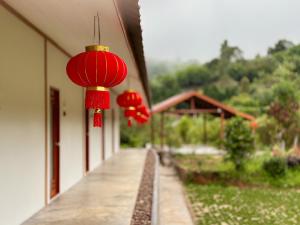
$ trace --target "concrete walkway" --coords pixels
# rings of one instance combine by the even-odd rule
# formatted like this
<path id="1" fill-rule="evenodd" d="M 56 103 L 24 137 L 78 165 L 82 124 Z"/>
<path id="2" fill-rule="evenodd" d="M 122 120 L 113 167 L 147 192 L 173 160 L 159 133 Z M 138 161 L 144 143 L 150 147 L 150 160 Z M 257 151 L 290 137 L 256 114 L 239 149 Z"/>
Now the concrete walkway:
<path id="1" fill-rule="evenodd" d="M 193 225 L 192 219 L 187 207 L 183 190 L 183 188 L 173 168 L 165 167 L 160 167 L 160 208 L 160 225 Z"/>
<path id="2" fill-rule="evenodd" d="M 139 151 L 122 151 L 107 161 L 101 166 L 92 172 L 69 190 L 57 198 L 52 203 L 23 224 L 28 225 L 95 225 L 130 225 L 131 219 L 144 166 L 146 151 Z"/>

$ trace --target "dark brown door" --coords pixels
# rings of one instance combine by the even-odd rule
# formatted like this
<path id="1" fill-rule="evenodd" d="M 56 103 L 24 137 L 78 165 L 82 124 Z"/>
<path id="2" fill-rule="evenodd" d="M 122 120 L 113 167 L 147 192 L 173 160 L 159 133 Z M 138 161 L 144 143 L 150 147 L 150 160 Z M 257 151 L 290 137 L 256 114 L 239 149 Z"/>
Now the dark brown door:
<path id="1" fill-rule="evenodd" d="M 50 168 L 51 188 L 50 197 L 52 198 L 58 194 L 59 192 L 59 179 L 60 173 L 59 169 L 60 165 L 60 145 L 59 147 L 60 141 L 60 110 L 59 95 L 59 91 L 55 89 L 51 88 L 50 91 L 50 96 L 51 101 L 50 106 L 50 129 L 51 129 L 50 133 L 51 137 L 50 142 L 51 140 L 50 146 L 51 144 L 50 151 L 51 149 L 50 156 Z"/>
<path id="2" fill-rule="evenodd" d="M 89 170 L 89 110 L 86 109 L 85 112 L 85 171 L 88 172 Z"/>

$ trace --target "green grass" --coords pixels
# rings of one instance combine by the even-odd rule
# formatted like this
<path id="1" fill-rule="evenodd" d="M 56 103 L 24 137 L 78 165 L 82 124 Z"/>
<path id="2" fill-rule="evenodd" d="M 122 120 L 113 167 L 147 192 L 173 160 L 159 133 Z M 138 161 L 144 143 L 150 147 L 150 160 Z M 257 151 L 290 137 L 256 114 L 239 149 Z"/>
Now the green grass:
<path id="1" fill-rule="evenodd" d="M 226 162 L 224 161 L 222 156 L 214 155 L 204 155 L 186 154 L 188 155 L 177 154 L 175 157 L 180 164 L 182 166 L 186 169 L 194 171 L 228 171 L 234 169 L 234 165 L 230 162 Z"/>
<path id="2" fill-rule="evenodd" d="M 241 189 L 234 187 L 227 187 L 215 185 L 207 185 L 187 184 L 186 186 L 188 194 L 190 200 L 199 225 L 211 225 L 215 224 L 222 225 L 292 225 L 300 224 L 300 191 L 295 190 L 273 189 L 260 189 L 250 188 Z"/>
<path id="3" fill-rule="evenodd" d="M 176 155 L 175 157 L 177 161 L 184 168 L 190 171 L 203 172 L 217 172 L 221 175 L 219 180 L 218 180 L 217 184 L 226 184 L 229 180 L 240 181 L 246 184 L 257 186 L 283 187 L 292 188 L 300 188 L 300 169 L 296 170 L 288 169 L 286 176 L 273 178 L 266 173 L 262 168 L 263 162 L 271 157 L 270 153 L 266 153 L 258 156 L 254 156 L 246 162 L 245 169 L 244 171 L 235 171 L 234 166 L 231 162 L 224 160 L 222 156 L 202 155 L 196 155 L 192 154 L 188 155 Z"/>

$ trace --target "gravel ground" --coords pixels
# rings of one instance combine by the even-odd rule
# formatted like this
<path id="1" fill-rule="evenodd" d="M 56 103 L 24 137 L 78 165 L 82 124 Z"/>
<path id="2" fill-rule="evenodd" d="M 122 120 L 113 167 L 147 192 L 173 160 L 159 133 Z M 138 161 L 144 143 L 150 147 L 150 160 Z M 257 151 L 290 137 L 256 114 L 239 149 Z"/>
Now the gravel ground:
<path id="1" fill-rule="evenodd" d="M 155 172 L 156 159 L 155 154 L 157 154 L 153 151 L 149 151 L 147 154 L 144 170 L 142 178 L 140 185 L 137 199 L 135 207 L 132 218 L 131 225 L 150 225 L 151 223 L 152 204 L 153 196 L 153 187 Z"/>

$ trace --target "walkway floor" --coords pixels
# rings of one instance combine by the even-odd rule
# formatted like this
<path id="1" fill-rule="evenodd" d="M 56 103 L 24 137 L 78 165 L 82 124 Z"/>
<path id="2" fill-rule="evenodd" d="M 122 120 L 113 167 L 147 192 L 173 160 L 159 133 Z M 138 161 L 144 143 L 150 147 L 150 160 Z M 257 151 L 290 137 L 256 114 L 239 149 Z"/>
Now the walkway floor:
<path id="1" fill-rule="evenodd" d="M 114 156 L 92 172 L 69 190 L 57 198 L 52 203 L 30 219 L 23 224 L 25 225 L 95 225 L 129 225 L 135 204 L 136 199 L 145 160 L 146 151 L 139 151 L 122 151 Z"/>
<path id="2" fill-rule="evenodd" d="M 168 167 L 164 167 L 160 166 L 160 191 L 159 195 L 160 199 L 160 225 L 193 225 L 192 219 L 187 206 L 182 186 L 173 168 Z"/>

